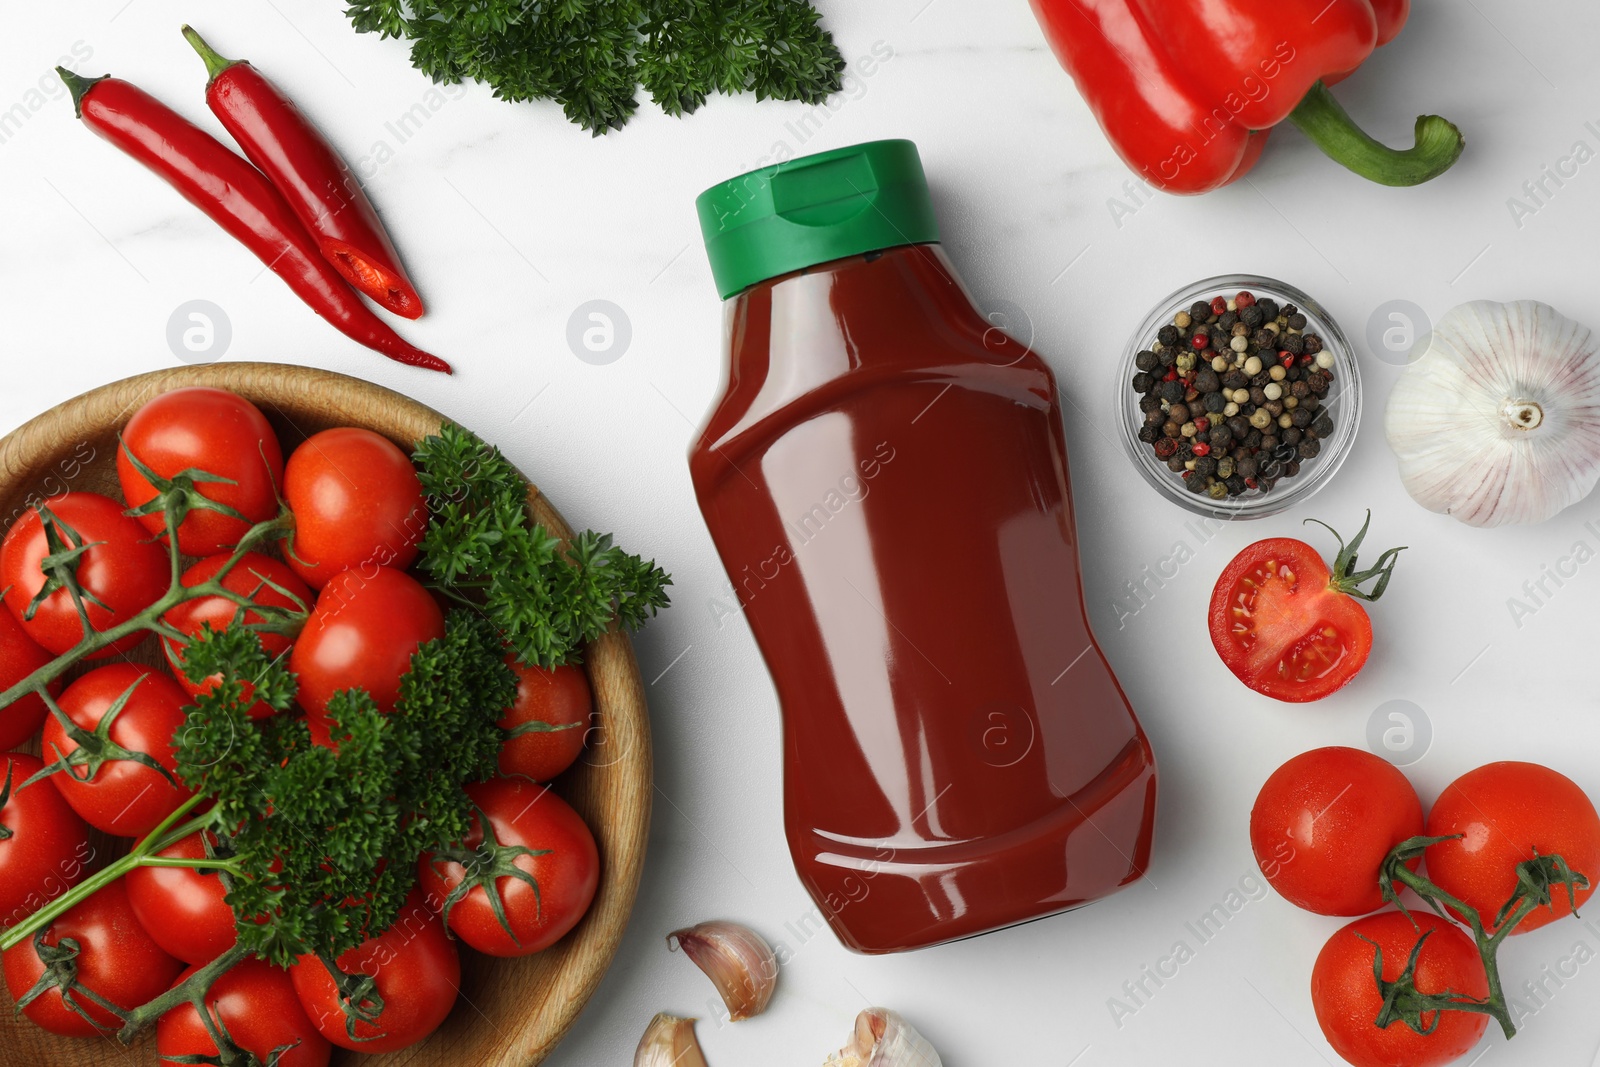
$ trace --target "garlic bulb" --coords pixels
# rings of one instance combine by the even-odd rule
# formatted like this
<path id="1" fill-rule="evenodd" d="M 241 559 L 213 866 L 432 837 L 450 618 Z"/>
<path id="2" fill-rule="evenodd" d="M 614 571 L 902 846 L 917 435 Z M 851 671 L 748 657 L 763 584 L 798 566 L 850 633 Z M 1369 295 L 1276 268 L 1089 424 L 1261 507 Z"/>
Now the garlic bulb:
<path id="1" fill-rule="evenodd" d="M 633 1067 L 706 1067 L 706 1062 L 694 1033 L 694 1020 L 676 1017 L 660 1012 L 652 1019 L 636 1051 Z"/>
<path id="2" fill-rule="evenodd" d="M 776 986 L 778 964 L 773 950 L 760 935 L 746 927 L 731 922 L 711 921 L 668 934 L 669 947 L 675 942 L 696 965 L 709 976 L 726 1005 L 733 1021 L 740 1021 L 761 1013 L 767 1007 Z"/>
<path id="3" fill-rule="evenodd" d="M 884 1008 L 869 1008 L 858 1015 L 851 1043 L 827 1060 L 823 1067 L 942 1067 L 942 1060 L 929 1043 L 897 1013 Z"/>
<path id="4" fill-rule="evenodd" d="M 1545 521 L 1588 494 L 1600 478 L 1600 341 L 1589 329 L 1542 303 L 1473 301 L 1449 311 L 1435 328 L 1429 349 L 1403 372 L 1390 397 L 1386 415 L 1386 436 L 1398 459 L 1403 484 L 1417 503 L 1476 527 Z"/>

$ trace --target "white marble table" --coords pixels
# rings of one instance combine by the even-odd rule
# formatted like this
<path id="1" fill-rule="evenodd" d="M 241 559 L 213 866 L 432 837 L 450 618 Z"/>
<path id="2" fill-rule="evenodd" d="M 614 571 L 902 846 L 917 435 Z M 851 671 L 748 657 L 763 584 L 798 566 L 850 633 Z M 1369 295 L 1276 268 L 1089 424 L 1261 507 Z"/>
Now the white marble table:
<path id="1" fill-rule="evenodd" d="M 0 44 L 0 433 L 91 386 L 174 363 L 165 335 L 173 310 L 200 298 L 224 309 L 233 333 L 225 358 L 302 363 L 346 371 L 407 392 L 497 441 L 580 524 L 611 530 L 673 571 L 677 605 L 638 640 L 656 726 L 658 799 L 644 889 L 620 957 L 552 1066 L 624 1064 L 653 1012 L 695 1013 L 711 1064 L 818 1065 L 869 1001 L 905 1011 L 955 1066 L 1330 1062 L 1306 993 L 1314 953 L 1336 925 L 1256 892 L 1244 823 L 1259 782 L 1286 757 L 1321 744 L 1365 745 L 1369 720 L 1386 701 L 1409 701 L 1431 724 L 1431 749 L 1409 769 L 1426 800 L 1466 768 L 1501 757 L 1549 761 L 1600 796 L 1593 633 L 1600 565 L 1584 565 L 1530 615 L 1509 604 L 1580 541 L 1600 547 L 1599 497 L 1537 528 L 1471 531 L 1408 501 L 1381 433 L 1381 407 L 1396 370 L 1362 348 L 1367 402 L 1357 448 L 1338 478 L 1306 509 L 1204 535 L 1136 479 L 1104 421 L 1114 355 L 1153 300 L 1195 277 L 1238 270 L 1278 276 L 1318 295 L 1359 343 L 1375 308 L 1405 298 L 1437 315 L 1464 299 L 1533 297 L 1600 324 L 1600 162 L 1583 165 L 1530 214 L 1509 204 L 1580 141 L 1600 149 L 1600 16 L 1589 3 L 1421 0 L 1405 33 L 1338 93 L 1376 136 L 1403 141 L 1417 112 L 1444 112 L 1467 132 L 1467 156 L 1432 186 L 1399 192 L 1368 185 L 1326 161 L 1293 130 L 1279 134 L 1250 180 L 1201 199 L 1128 197 L 1126 178 L 1020 0 L 825 0 L 821 5 L 847 56 L 891 55 L 829 110 L 719 98 L 684 122 L 644 109 L 627 130 L 593 141 L 546 106 L 506 106 L 478 87 L 436 97 L 397 44 L 355 35 L 332 2 L 238 0 L 223 15 L 171 0 L 85 0 L 18 7 Z M 1085 911 L 920 954 L 861 959 L 802 923 L 812 908 L 789 864 L 780 825 L 778 705 L 746 626 L 719 609 L 729 590 L 693 501 L 683 453 L 719 382 L 720 313 L 695 224 L 694 194 L 769 157 L 894 135 L 920 142 L 952 256 L 984 304 L 1005 302 L 1063 379 L 1091 616 L 1161 759 L 1162 800 L 1150 879 Z M 134 79 L 210 129 L 199 64 L 176 30 L 192 19 L 222 52 L 256 58 L 360 164 L 433 312 L 403 332 L 460 366 L 454 380 L 405 370 L 343 340 L 171 190 L 80 128 L 48 72 L 62 58 Z M 1201 625 L 1212 579 L 1235 550 L 1258 537 L 1295 532 L 1308 513 L 1352 530 L 1371 506 L 1374 544 L 1408 543 L 1391 592 L 1373 611 L 1379 644 L 1356 683 L 1316 707 L 1290 707 L 1248 694 L 1218 663 Z M 715 915 L 748 920 L 794 952 L 771 1012 L 754 1022 L 719 1025 L 707 1007 L 710 986 L 662 941 L 667 930 Z M 1491 1035 L 1480 1063 L 1592 1063 L 1600 1030 L 1592 1007 L 1600 981 L 1586 966 L 1536 1002 L 1512 1051 Z M 594 298 L 623 308 L 633 336 L 623 357 L 603 365 L 577 359 L 566 341 L 569 317 Z M 1503 959 L 1515 987 L 1600 937 L 1572 922 L 1511 943 Z M 1191 558 L 1136 615 L 1118 607 L 1124 584 L 1183 544 Z M 1124 990 L 1185 939 L 1194 957 L 1137 1003 Z M 1244 904 L 1204 943 L 1187 925 L 1238 890 Z"/>

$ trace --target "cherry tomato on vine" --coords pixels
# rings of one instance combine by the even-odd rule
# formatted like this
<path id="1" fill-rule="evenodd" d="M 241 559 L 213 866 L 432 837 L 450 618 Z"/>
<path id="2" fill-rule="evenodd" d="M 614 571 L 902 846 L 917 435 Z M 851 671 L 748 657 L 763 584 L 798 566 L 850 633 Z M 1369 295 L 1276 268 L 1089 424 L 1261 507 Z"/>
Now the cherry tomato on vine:
<path id="1" fill-rule="evenodd" d="M 124 514 L 121 504 L 97 493 L 73 492 L 53 499 L 47 506 L 55 518 L 52 526 L 59 544 L 52 550 L 38 509 L 27 510 L 0 542 L 0 588 L 6 588 L 4 600 L 16 620 L 32 640 L 56 656 L 70 651 L 83 637 L 82 624 L 68 588 L 58 586 L 29 613 L 36 595 L 45 588 L 47 577 L 40 566 L 47 556 L 85 547 L 76 564 L 76 578 L 86 594 L 85 605 L 91 628 L 98 633 L 112 628 L 147 608 L 167 592 L 170 582 L 170 567 L 167 551 L 152 541 L 142 524 Z M 147 636 L 141 631 L 125 637 L 92 658 L 103 658 L 131 649 Z M 77 535 L 76 546 L 64 526 Z"/>
<path id="2" fill-rule="evenodd" d="M 1384 980 L 1399 979 L 1421 934 L 1428 934 L 1419 954 L 1413 980 L 1418 991 L 1427 994 L 1452 993 L 1481 999 L 1489 993 L 1486 974 L 1475 943 L 1457 927 L 1427 911 L 1412 910 L 1417 924 L 1396 910 L 1360 918 L 1337 931 L 1320 952 L 1313 967 L 1311 988 L 1314 1010 L 1323 1033 L 1338 1054 L 1354 1067 L 1439 1067 L 1466 1054 L 1481 1038 L 1490 1020 L 1488 1015 L 1454 1010 L 1421 1012 L 1423 1028 L 1434 1027 L 1429 1034 L 1420 1034 L 1398 1019 L 1382 1029 L 1375 1024 L 1384 1003 L 1374 976 L 1375 954 L 1381 950 Z"/>
<path id="3" fill-rule="evenodd" d="M 252 525 L 272 519 L 278 512 L 278 487 L 283 481 L 283 458 L 278 438 L 260 410 L 243 397 L 222 389 L 195 386 L 172 390 L 149 401 L 132 416 L 124 430 L 117 456 L 118 475 L 130 510 L 141 508 L 159 496 L 156 486 L 134 465 L 129 453 L 160 479 L 171 479 L 195 470 L 227 481 L 197 480 L 192 487 L 206 499 L 235 510 L 243 519 L 200 506 L 191 506 L 179 528 L 179 546 L 186 556 L 207 556 L 236 545 Z M 158 512 L 138 517 L 150 534 L 165 536 L 165 515 Z"/>
<path id="4" fill-rule="evenodd" d="M 296 517 L 296 531 L 287 559 L 299 575 L 314 588 L 321 588 L 344 570 L 388 567 L 403 571 L 416 559 L 429 516 L 420 480 L 408 455 L 386 438 L 364 428 L 334 428 L 314 435 L 292 453 L 285 471 L 285 496 Z"/>
<path id="5" fill-rule="evenodd" d="M 1251 689 L 1287 703 L 1319 700 L 1349 683 L 1365 664 L 1373 645 L 1370 619 L 1357 600 L 1376 600 L 1387 587 L 1399 548 L 1386 551 L 1371 569 L 1355 573 L 1356 554 L 1371 523 L 1369 519 L 1347 547 L 1342 540 L 1332 571 L 1312 546 L 1289 537 L 1258 541 L 1240 552 L 1217 579 L 1209 606 L 1208 627 L 1215 648 L 1229 670 Z M 1378 579 L 1370 594 L 1359 587 L 1373 577 Z"/>
<path id="6" fill-rule="evenodd" d="M 1250 836 L 1255 857 L 1269 883 L 1292 904 L 1322 915 L 1351 916 L 1371 913 L 1384 905 L 1378 881 L 1382 862 L 1394 845 L 1423 833 L 1423 810 L 1415 790 L 1399 770 L 1375 754 L 1350 748 L 1334 747 L 1311 750 L 1287 761 L 1271 775 L 1261 789 L 1250 816 Z M 1408 864 L 1415 871 L 1421 857 Z"/>
<path id="7" fill-rule="evenodd" d="M 288 972 L 250 956 L 220 976 L 203 998 L 220 1028 L 236 1046 L 255 1057 L 253 1063 L 266 1064 L 275 1051 L 282 1049 L 275 1067 L 326 1067 L 333 1048 L 308 1020 Z M 219 1051 L 193 1004 L 182 1004 L 163 1015 L 156 1026 L 157 1053 L 169 1063 L 183 1056 L 218 1057 Z M 178 977 L 180 984 L 199 968 L 191 968 Z"/>
<path id="8" fill-rule="evenodd" d="M 138 866 L 125 875 L 130 903 L 143 926 L 164 951 L 187 964 L 206 964 L 234 945 L 237 939 L 235 916 L 225 900 L 226 891 L 218 874 L 213 870 L 185 867 Z M 203 859 L 205 848 L 198 831 L 156 854 L 165 858 Z"/>
<path id="9" fill-rule="evenodd" d="M 1589 879 L 1589 887 L 1575 890 L 1574 897 L 1580 909 L 1600 882 L 1600 818 L 1592 801 L 1574 781 L 1547 767 L 1529 763 L 1508 761 L 1489 764 L 1468 772 L 1447 786 L 1432 808 L 1427 825 L 1428 836 L 1463 836 L 1428 847 L 1426 854 L 1427 874 L 1438 886 L 1477 910 L 1487 930 L 1494 932 L 1496 915 L 1518 887 L 1517 865 L 1538 857 L 1560 856 L 1572 871 Z M 1526 933 L 1573 913 L 1573 904 L 1563 884 L 1551 888 L 1551 906 L 1536 908 L 1517 924 L 1512 934 Z"/>
<path id="10" fill-rule="evenodd" d="M 419 860 L 419 884 L 431 902 L 448 912 L 449 928 L 471 947 L 490 955 L 504 957 L 525 956 L 553 945 L 581 920 L 592 902 L 599 883 L 599 855 L 592 832 L 573 808 L 548 788 L 516 778 L 496 778 L 466 786 L 466 792 L 487 818 L 496 841 L 502 847 L 531 849 L 537 855 L 503 855 L 500 860 L 531 876 L 537 887 L 512 874 L 493 874 L 491 881 L 503 904 L 510 932 L 500 923 L 481 881 L 446 910 L 446 901 L 467 876 L 467 868 L 457 859 L 424 853 Z M 482 825 L 476 826 L 463 843 L 469 855 L 483 843 Z M 475 876 L 488 877 L 493 869 L 475 863 Z"/>
<path id="11" fill-rule="evenodd" d="M 323 587 L 312 614 L 291 653 L 290 666 L 300 681 L 298 702 L 305 709 L 314 737 L 325 741 L 330 730 L 325 708 L 335 692 L 348 688 L 364 689 L 385 713 L 391 712 L 399 698 L 401 677 L 410 669 L 411 658 L 421 644 L 445 636 L 444 616 L 434 599 L 420 583 L 400 571 L 379 567 L 366 572 L 344 571 Z"/>
<path id="12" fill-rule="evenodd" d="M 120 880 L 112 882 L 62 914 L 44 932 L 43 942 L 52 973 L 62 974 L 75 969 L 78 984 L 126 1011 L 141 1006 L 170 988 L 182 965 L 160 949 L 138 922 L 128 902 L 125 888 Z M 117 1017 L 84 996 L 72 997 L 89 1018 L 65 1005 L 60 987 L 46 988 L 22 1009 L 23 1014 L 45 1030 L 61 1035 L 93 1037 L 107 1030 L 114 1032 L 121 1024 Z M 0 961 L 11 998 L 20 1003 L 48 971 L 38 952 L 35 938 L 29 938 L 5 951 Z"/>
<path id="13" fill-rule="evenodd" d="M 0 757 L 0 796 L 5 798 L 0 807 L 0 929 L 14 924 L 80 881 L 95 852 L 89 842 L 89 827 L 68 805 L 49 778 L 19 789 L 44 764 L 34 756 L 14 753 Z"/>
<path id="14" fill-rule="evenodd" d="M 255 552 L 247 553 L 227 574 L 222 583 L 225 588 L 264 606 L 306 612 L 312 607 L 315 598 L 302 580 L 284 563 Z M 212 596 L 180 604 L 163 615 L 163 620 L 189 637 L 199 634 L 206 623 L 217 633 L 239 620 L 239 606 L 220 596 Z M 213 676 L 201 684 L 192 683 L 182 671 L 183 647 L 164 637 L 161 642 L 178 683 L 191 696 L 199 696 L 213 688 L 221 678 Z M 232 556 L 221 553 L 198 562 L 183 574 L 181 581 L 186 588 L 212 581 Z M 291 636 L 257 631 L 265 651 L 272 658 L 285 654 L 293 645 Z M 271 706 L 260 701 L 250 709 L 251 718 L 263 719 L 275 713 Z M 262 622 L 262 616 L 256 611 L 246 611 L 243 620 L 246 624 Z"/>
<path id="15" fill-rule="evenodd" d="M 22 681 L 51 661 L 51 655 L 30 638 L 9 611 L 0 609 L 0 693 Z M 30 693 L 8 706 L 0 709 L 0 750 L 12 749 L 24 743 L 37 733 L 47 713 L 46 705 L 37 694 Z M 47 687 L 52 695 L 58 695 L 62 684 L 58 681 Z"/>
<path id="16" fill-rule="evenodd" d="M 588 678 L 582 666 L 566 665 L 551 670 L 519 664 L 513 655 L 506 660 L 518 678 L 518 692 L 514 703 L 498 723 L 503 730 L 524 732 L 506 739 L 500 751 L 498 764 L 500 775 L 525 777 L 540 782 L 548 782 L 572 765 L 583 750 L 593 708 L 593 698 Z"/>
<path id="17" fill-rule="evenodd" d="M 443 923 L 414 888 L 394 925 L 387 931 L 340 955 L 335 963 L 347 974 L 370 974 L 376 978 L 377 993 L 383 998 L 384 1010 L 375 1022 L 356 1022 L 352 1039 L 335 985 L 322 961 L 312 954 L 301 958 L 289 972 L 300 1001 L 313 1026 L 329 1041 L 341 1047 L 371 1054 L 397 1051 L 424 1040 L 445 1020 L 455 1003 L 460 987 L 460 963 L 457 948 L 446 932 Z"/>
<path id="18" fill-rule="evenodd" d="M 94 735 L 103 719 L 126 693 L 127 699 L 107 730 L 109 743 L 133 753 L 144 754 L 176 777 L 172 743 L 175 733 L 185 725 L 186 693 L 168 676 L 149 667 L 125 663 L 98 668 L 74 682 L 61 696 L 59 706 L 81 730 Z M 111 835 L 141 838 L 186 801 L 193 793 L 145 764 L 113 753 L 92 772 L 90 766 L 72 767 L 50 776 L 66 800 L 89 824 Z M 52 716 L 43 727 L 43 750 L 48 760 L 70 755 L 81 747 Z"/>

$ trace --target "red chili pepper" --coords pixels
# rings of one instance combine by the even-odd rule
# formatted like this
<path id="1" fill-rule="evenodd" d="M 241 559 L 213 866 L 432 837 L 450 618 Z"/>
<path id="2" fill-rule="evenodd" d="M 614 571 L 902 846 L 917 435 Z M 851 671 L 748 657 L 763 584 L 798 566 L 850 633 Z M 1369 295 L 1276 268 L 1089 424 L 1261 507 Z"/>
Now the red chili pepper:
<path id="1" fill-rule="evenodd" d="M 376 316 L 322 256 L 316 242 L 275 187 L 247 161 L 136 86 L 115 78 L 85 79 L 58 66 L 57 71 L 72 93 L 77 113 L 91 129 L 155 172 L 260 258 L 311 307 L 347 336 L 403 364 L 451 373 L 450 364 L 409 344 Z"/>
<path id="2" fill-rule="evenodd" d="M 1153 186 L 1175 193 L 1202 193 L 1237 180 L 1255 164 L 1271 127 L 1288 118 L 1333 159 L 1364 177 L 1387 185 L 1414 185 L 1436 176 L 1453 164 L 1464 146 L 1459 131 L 1446 120 L 1429 114 L 1416 119 L 1416 146 L 1402 151 L 1386 147 L 1360 130 L 1327 89 L 1399 33 L 1410 9 L 1407 0 L 1033 0 L 1032 7 L 1055 51 L 1123 160 Z"/>
<path id="3" fill-rule="evenodd" d="M 322 255 L 356 288 L 389 310 L 412 320 L 423 315 L 423 303 L 402 267 L 399 256 L 378 215 L 346 162 L 300 109 L 249 62 L 226 59 L 212 50 L 194 29 L 184 25 L 183 34 L 207 64 L 209 79 L 206 96 L 208 105 L 246 155 L 281 192 L 306 228 L 318 239 Z"/>

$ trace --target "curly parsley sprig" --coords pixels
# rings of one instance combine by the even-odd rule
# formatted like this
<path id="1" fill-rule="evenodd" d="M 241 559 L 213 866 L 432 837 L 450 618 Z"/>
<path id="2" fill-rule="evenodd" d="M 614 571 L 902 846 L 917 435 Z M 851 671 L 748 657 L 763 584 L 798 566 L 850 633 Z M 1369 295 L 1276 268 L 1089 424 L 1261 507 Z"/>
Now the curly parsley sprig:
<path id="1" fill-rule="evenodd" d="M 411 63 L 437 83 L 485 82 L 501 100 L 551 99 L 561 104 L 568 119 L 597 136 L 624 126 L 637 108 L 636 90 L 642 85 L 659 107 L 675 117 L 697 110 L 712 92 L 819 103 L 841 89 L 845 62 L 809 0 L 609 0 L 605 2 L 498 0 L 354 0 L 345 11 L 357 30 L 411 41 Z"/>
<path id="2" fill-rule="evenodd" d="M 526 482 L 501 453 L 458 426 L 444 425 L 439 434 L 420 443 L 414 455 L 432 516 L 421 545 L 420 568 L 434 579 L 434 587 L 483 612 L 521 662 L 549 668 L 580 659 L 582 646 L 604 633 L 614 622 L 632 632 L 670 603 L 666 590 L 672 579 L 654 562 L 623 552 L 608 536 L 585 530 L 567 546 L 528 516 Z"/>

